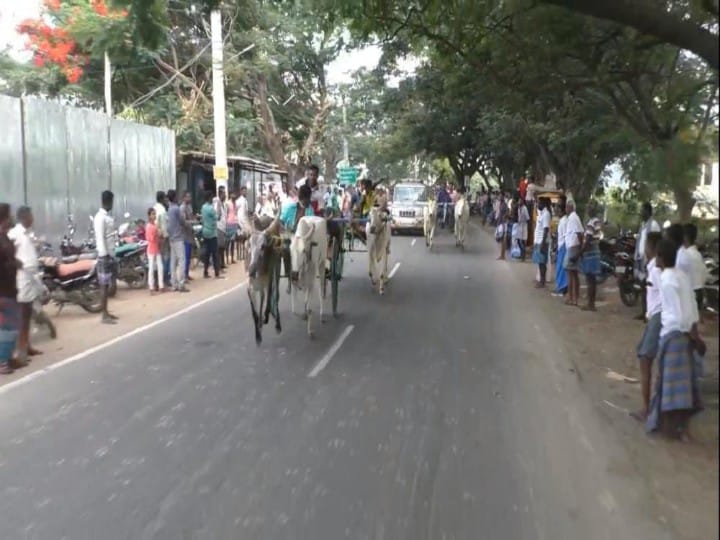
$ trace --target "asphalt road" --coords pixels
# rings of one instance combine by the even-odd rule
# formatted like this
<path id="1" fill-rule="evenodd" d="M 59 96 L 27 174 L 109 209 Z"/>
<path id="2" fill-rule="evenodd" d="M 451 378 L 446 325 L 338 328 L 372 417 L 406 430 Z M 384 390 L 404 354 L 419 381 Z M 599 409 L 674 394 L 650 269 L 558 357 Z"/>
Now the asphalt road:
<path id="1" fill-rule="evenodd" d="M 289 317 L 289 301 L 283 297 L 284 330 L 280 336 L 266 328 L 264 346 L 255 347 L 245 292 L 240 290 L 0 394 L 0 539 L 335 540 L 516 540 L 672 539 L 647 502 L 647 486 L 634 476 L 624 452 L 583 392 L 562 351 L 562 342 L 528 296 L 529 284 L 517 282 L 508 266 L 495 262 L 492 241 L 473 227 L 466 253 L 457 252 L 450 236 L 440 236 L 434 254 L 427 254 L 422 239 L 394 237 L 392 263 L 401 262 L 384 298 L 370 292 L 364 254 L 354 254 L 341 289 L 342 316 L 318 327 L 315 341 L 307 339 L 302 321 Z M 316 377 L 308 376 L 343 334 L 347 337 Z"/>

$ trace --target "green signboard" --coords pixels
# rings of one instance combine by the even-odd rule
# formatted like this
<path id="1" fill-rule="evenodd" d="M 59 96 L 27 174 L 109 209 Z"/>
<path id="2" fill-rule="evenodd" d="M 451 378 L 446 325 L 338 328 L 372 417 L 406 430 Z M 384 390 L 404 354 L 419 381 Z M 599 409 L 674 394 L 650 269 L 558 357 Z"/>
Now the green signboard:
<path id="1" fill-rule="evenodd" d="M 338 170 L 338 179 L 341 184 L 355 185 L 357 180 L 358 175 L 358 171 L 356 167 L 340 167 Z"/>

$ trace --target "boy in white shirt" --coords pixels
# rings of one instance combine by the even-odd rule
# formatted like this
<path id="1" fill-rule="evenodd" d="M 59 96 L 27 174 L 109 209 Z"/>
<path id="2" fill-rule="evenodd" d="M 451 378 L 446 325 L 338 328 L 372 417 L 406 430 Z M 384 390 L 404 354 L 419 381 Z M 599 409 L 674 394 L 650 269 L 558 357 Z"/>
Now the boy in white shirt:
<path id="1" fill-rule="evenodd" d="M 688 274 L 694 293 L 698 309 L 699 321 L 702 322 L 702 314 L 704 306 L 704 292 L 705 282 L 707 278 L 707 269 L 702 255 L 697 248 L 696 243 L 698 232 L 697 226 L 693 224 L 687 224 L 683 226 L 684 238 L 682 262 L 679 251 L 677 266 L 681 268 Z"/>
<path id="2" fill-rule="evenodd" d="M 702 408 L 697 384 L 698 370 L 695 355 L 704 356 L 707 348 L 697 332 L 698 313 L 690 281 L 684 272 L 675 268 L 677 253 L 677 246 L 672 240 L 664 239 L 658 245 L 656 263 L 662 270 L 660 286 L 661 308 L 661 324 L 659 353 L 657 357 L 658 371 L 653 397 L 648 413 L 646 428 L 648 432 L 660 431 L 672 438 L 687 438 L 689 421 L 692 416 Z"/>
<path id="3" fill-rule="evenodd" d="M 656 256 L 658 245 L 662 238 L 662 234 L 658 232 L 649 232 L 646 238 L 644 259 L 648 261 L 646 268 L 647 272 L 646 286 L 647 310 L 645 316 L 647 321 L 640 341 L 637 346 L 636 351 L 640 366 L 641 377 L 640 378 L 643 409 L 631 415 L 639 420 L 645 423 L 649 407 L 652 370 L 652 364 L 657 354 L 660 340 L 661 320 L 661 305 L 660 287 L 662 270 L 657 266 Z"/>

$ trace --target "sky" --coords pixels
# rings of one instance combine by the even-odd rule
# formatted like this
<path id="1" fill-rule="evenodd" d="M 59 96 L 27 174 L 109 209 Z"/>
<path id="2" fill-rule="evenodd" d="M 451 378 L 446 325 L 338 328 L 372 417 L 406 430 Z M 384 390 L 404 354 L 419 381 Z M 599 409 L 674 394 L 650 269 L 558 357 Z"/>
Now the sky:
<path id="1" fill-rule="evenodd" d="M 17 25 L 23 20 L 29 18 L 37 17 L 41 4 L 40 0 L 0 0 L 0 51 L 9 46 L 16 51 L 20 52 L 24 50 L 24 40 L 17 34 L 16 29 Z"/>

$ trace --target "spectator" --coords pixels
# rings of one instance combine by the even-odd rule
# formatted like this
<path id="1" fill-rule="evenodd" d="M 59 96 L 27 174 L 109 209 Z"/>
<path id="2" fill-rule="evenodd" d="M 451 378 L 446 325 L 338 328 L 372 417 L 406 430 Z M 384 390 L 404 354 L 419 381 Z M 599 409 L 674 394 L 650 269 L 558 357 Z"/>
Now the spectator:
<path id="1" fill-rule="evenodd" d="M 17 357 L 16 364 L 21 367 L 27 365 L 31 356 L 42 354 L 39 350 L 33 348 L 30 343 L 30 329 L 33 303 L 40 293 L 37 277 L 39 262 L 32 235 L 33 216 L 30 208 L 22 205 L 17 212 L 17 224 L 8 234 L 9 239 L 14 242 L 16 258 L 21 262 L 22 266 L 17 272 L 17 301 L 20 312 L 20 326 L 17 341 Z"/>
<path id="2" fill-rule="evenodd" d="M 567 292 L 567 274 L 564 267 L 564 263 L 566 254 L 565 237 L 568 218 L 566 214 L 566 204 L 563 197 L 557 206 L 558 211 L 560 218 L 558 223 L 557 236 L 557 252 L 555 264 L 555 289 L 553 293 L 554 296 L 564 296 Z"/>
<path id="3" fill-rule="evenodd" d="M 191 195 L 187 190 L 183 196 L 183 202 L 180 207 L 184 220 L 184 234 L 185 264 L 184 272 L 185 272 L 185 281 L 191 281 L 192 279 L 189 273 L 193 247 L 195 243 L 195 237 L 193 227 L 197 221 L 193 212 Z"/>
<path id="4" fill-rule="evenodd" d="M 95 216 L 93 221 L 96 246 L 98 258 L 96 268 L 102 296 L 102 316 L 101 320 L 103 324 L 116 324 L 118 318 L 109 312 L 108 306 L 109 290 L 111 284 L 115 278 L 116 266 L 114 255 L 115 240 L 116 236 L 114 222 L 110 214 L 113 207 L 114 195 L 111 191 L 107 190 L 101 193 L 101 207 Z"/>
<path id="5" fill-rule="evenodd" d="M 210 191 L 205 191 L 204 203 L 201 210 L 202 230 L 204 249 L 204 278 L 210 278 L 209 272 L 210 260 L 212 259 L 214 270 L 216 280 L 221 278 L 219 261 L 217 228 L 218 218 L 217 213 L 213 204 L 213 193 Z"/>
<path id="6" fill-rule="evenodd" d="M 521 262 L 525 262 L 526 258 L 528 231 L 528 224 L 530 217 L 524 198 L 520 197 L 518 199 L 517 215 L 516 240 L 520 253 Z"/>
<path id="7" fill-rule="evenodd" d="M 693 289 L 697 304 L 699 319 L 701 324 L 703 319 L 705 281 L 707 278 L 707 269 L 702 255 L 697 248 L 696 244 L 698 232 L 697 226 L 693 224 L 687 224 L 683 226 L 683 245 L 678 252 L 676 266 L 678 269 L 682 270 L 688 275 Z"/>
<path id="8" fill-rule="evenodd" d="M 582 307 L 582 311 L 596 311 L 597 283 L 597 277 L 600 273 L 600 255 L 599 242 L 602 224 L 600 219 L 596 218 L 592 218 L 586 226 L 584 240 L 582 246 L 582 254 L 580 264 L 580 268 L 586 279 L 588 294 L 588 300 L 586 305 Z"/>
<path id="9" fill-rule="evenodd" d="M 17 279 L 16 275 L 22 268 L 22 264 L 15 256 L 15 246 L 8 236 L 11 221 L 10 217 L 11 207 L 5 203 L 0 203 L 0 374 L 11 374 L 16 365 L 12 358 L 15 349 L 20 322 L 20 312 L 17 300 Z"/>
<path id="10" fill-rule="evenodd" d="M 550 229 L 552 216 L 549 209 L 550 203 L 549 199 L 545 198 L 541 198 L 538 202 L 538 212 L 534 237 L 533 262 L 538 265 L 539 271 L 539 280 L 536 284 L 536 288 L 543 288 L 546 286 L 547 266 L 549 250 Z"/>
<path id="11" fill-rule="evenodd" d="M 171 285 L 174 291 L 184 293 L 189 292 L 185 285 L 185 247 L 184 242 L 186 225 L 184 215 L 177 203 L 177 192 L 172 189 L 167 192 L 167 198 L 169 203 L 168 216 L 168 235 L 171 249 L 170 266 Z"/>
<path id="12" fill-rule="evenodd" d="M 156 276 L 159 283 L 158 288 L 159 292 L 165 292 L 164 281 L 164 272 L 161 248 L 162 239 L 157 222 L 157 213 L 153 207 L 148 210 L 148 220 L 145 233 L 148 244 L 146 250 L 148 261 L 149 288 L 152 296 L 156 293 Z"/>
<path id="13" fill-rule="evenodd" d="M 237 252 L 237 236 L 239 228 L 239 223 L 237 215 L 237 195 L 235 191 L 231 191 L 229 199 L 226 204 L 228 219 L 227 229 L 228 243 L 226 254 L 226 264 L 234 264 Z"/>
<path id="14" fill-rule="evenodd" d="M 495 219 L 496 226 L 495 235 L 495 239 L 500 245 L 500 254 L 497 260 L 506 260 L 506 250 L 507 246 L 505 241 L 508 216 L 508 208 L 506 203 L 504 194 L 501 191 L 496 202 Z"/>
<path id="15" fill-rule="evenodd" d="M 577 214 L 574 201 L 569 198 L 566 203 L 568 217 L 565 234 L 565 242 L 566 252 L 564 266 L 568 276 L 568 298 L 565 305 L 573 306 L 577 306 L 579 302 L 579 293 L 580 289 L 579 276 L 579 263 L 581 252 L 582 238 L 584 231 L 581 220 Z"/>
<path id="16" fill-rule="evenodd" d="M 647 303 L 646 324 L 641 338 L 636 350 L 640 366 L 640 375 L 642 406 L 641 410 L 631 415 L 642 422 L 646 421 L 649 408 L 652 373 L 652 364 L 658 352 L 661 326 L 661 307 L 660 286 L 662 270 L 658 267 L 656 258 L 658 245 L 662 237 L 661 233 L 655 232 L 649 232 L 645 243 L 647 266 L 647 278 L 646 282 L 647 294 Z"/>
<path id="17" fill-rule="evenodd" d="M 163 190 L 156 193 L 156 203 L 154 206 L 156 213 L 156 222 L 160 235 L 161 241 L 160 246 L 164 273 L 164 283 L 170 283 L 170 243 L 168 233 L 168 219 L 167 212 L 168 206 L 167 195 Z"/>
<path id="18" fill-rule="evenodd" d="M 642 204 L 641 213 L 641 222 L 638 233 L 634 257 L 635 261 L 634 268 L 636 279 L 643 282 L 646 278 L 645 244 L 648 232 L 661 232 L 661 228 L 657 221 L 653 217 L 653 209 L 650 202 L 646 202 Z M 642 306 L 642 313 L 635 318 L 640 320 L 644 319 L 647 310 L 644 286 L 641 294 Z"/>
<path id="19" fill-rule="evenodd" d="M 239 191 L 239 195 L 236 202 L 236 212 L 237 212 L 239 228 L 245 235 L 249 235 L 251 227 L 249 217 L 250 216 L 247 195 L 247 188 L 243 186 Z"/>
<path id="20" fill-rule="evenodd" d="M 225 260 L 225 253 L 227 245 L 227 223 L 226 190 L 222 185 L 218 190 L 218 195 L 213 202 L 217 217 L 217 225 L 216 229 L 217 233 L 217 245 L 219 261 L 221 271 L 226 269 Z"/>
<path id="21" fill-rule="evenodd" d="M 672 438 L 686 439 L 688 435 L 689 420 L 702 406 L 698 390 L 695 354 L 704 356 L 707 348 L 697 332 L 698 312 L 690 282 L 685 273 L 675 268 L 677 247 L 672 240 L 664 239 L 659 244 L 657 262 L 662 271 L 660 286 L 661 308 L 661 324 L 659 353 L 657 357 L 658 367 L 658 374 L 646 424 L 647 432 L 660 431 Z"/>
<path id="22" fill-rule="evenodd" d="M 527 179 L 524 175 L 520 179 L 518 186 L 518 191 L 522 200 L 525 200 L 527 193 L 528 186 L 529 184 Z"/>

